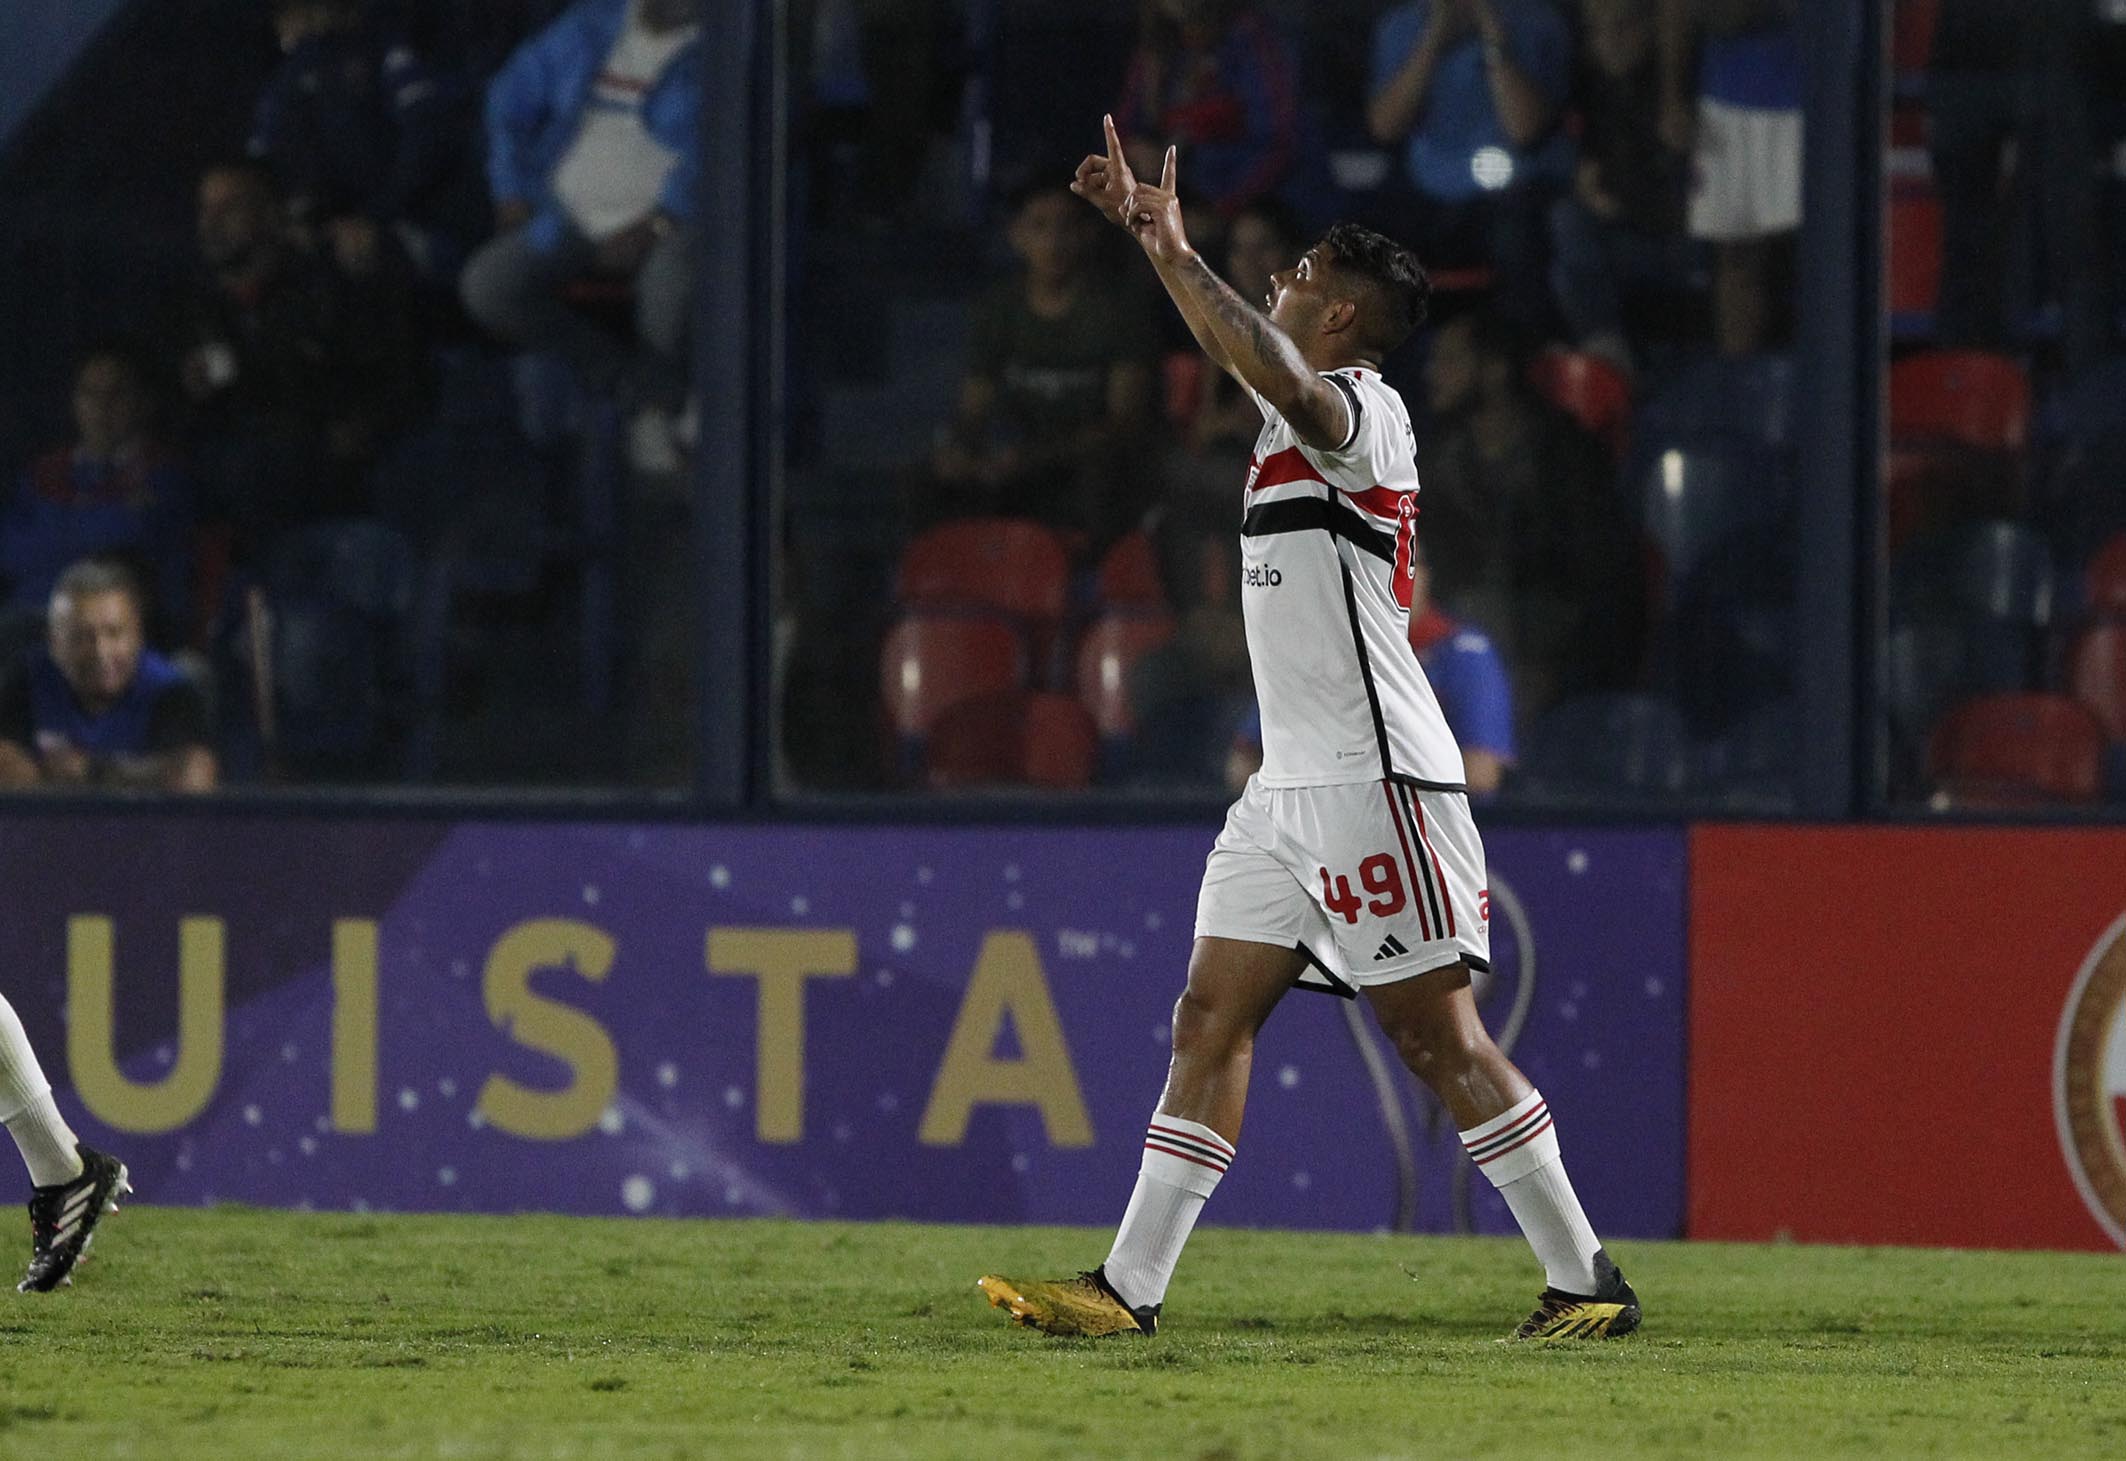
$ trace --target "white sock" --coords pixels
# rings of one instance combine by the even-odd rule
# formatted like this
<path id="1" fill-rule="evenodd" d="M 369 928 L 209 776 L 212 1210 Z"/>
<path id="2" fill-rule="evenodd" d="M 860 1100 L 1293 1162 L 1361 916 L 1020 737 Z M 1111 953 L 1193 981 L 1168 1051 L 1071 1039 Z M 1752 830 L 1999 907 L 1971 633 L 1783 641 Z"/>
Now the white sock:
<path id="1" fill-rule="evenodd" d="M 1548 1286 L 1574 1294 L 1593 1295 L 1598 1285 L 1593 1262 L 1601 1248 L 1566 1175 L 1552 1118 L 1540 1092 L 1533 1092 L 1501 1115 L 1459 1134 L 1466 1150 L 1501 1194 L 1545 1270 Z"/>
<path id="2" fill-rule="evenodd" d="M 1148 1127 L 1139 1178 L 1103 1270 L 1110 1285 L 1132 1308 L 1161 1304 L 1176 1264 L 1203 1206 L 1234 1156 L 1234 1147 L 1206 1125 L 1158 1113 Z"/>
<path id="3" fill-rule="evenodd" d="M 36 1186 L 56 1185 L 77 1178 L 83 1169 L 76 1147 L 76 1138 L 60 1115 L 20 1019 L 4 998 L 0 998 L 0 1119 L 16 1143 Z"/>

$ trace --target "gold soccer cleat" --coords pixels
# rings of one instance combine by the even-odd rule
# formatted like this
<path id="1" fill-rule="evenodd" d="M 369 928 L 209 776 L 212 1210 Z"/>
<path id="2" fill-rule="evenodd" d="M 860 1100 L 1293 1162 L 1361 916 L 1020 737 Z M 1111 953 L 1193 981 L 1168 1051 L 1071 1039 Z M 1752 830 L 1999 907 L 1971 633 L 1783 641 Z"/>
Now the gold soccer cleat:
<path id="1" fill-rule="evenodd" d="M 979 1279 L 977 1285 L 993 1306 L 1005 1309 L 1017 1323 L 1053 1335 L 1103 1336 L 1121 1333 L 1155 1333 L 1160 1305 L 1131 1309 L 1112 1288 L 1099 1268 L 1067 1280 L 1018 1281 L 991 1274 Z"/>
<path id="2" fill-rule="evenodd" d="M 1619 1338 L 1638 1329 L 1642 1315 L 1636 1294 L 1607 1255 L 1597 1251 L 1594 1264 L 1598 1281 L 1595 1295 L 1577 1295 L 1553 1288 L 1545 1288 L 1535 1311 L 1517 1329 L 1511 1339 L 1518 1341 Z"/>

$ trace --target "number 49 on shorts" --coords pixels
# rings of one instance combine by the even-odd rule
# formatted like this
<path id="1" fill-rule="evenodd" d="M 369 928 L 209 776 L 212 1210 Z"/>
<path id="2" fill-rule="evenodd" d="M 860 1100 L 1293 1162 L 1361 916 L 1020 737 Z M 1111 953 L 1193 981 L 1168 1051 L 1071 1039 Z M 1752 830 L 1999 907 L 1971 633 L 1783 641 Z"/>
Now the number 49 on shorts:
<path id="1" fill-rule="evenodd" d="M 1341 916 L 1347 924 L 1356 924 L 1361 909 L 1382 917 L 1391 916 L 1406 907 L 1407 895 L 1402 874 L 1395 858 L 1385 853 L 1368 856 L 1357 867 L 1360 888 L 1372 897 L 1362 898 L 1353 889 L 1347 876 L 1330 872 L 1325 866 L 1318 870 L 1323 889 L 1323 904 L 1329 912 Z"/>
<path id="2" fill-rule="evenodd" d="M 1361 862 L 1357 869 L 1361 889 L 1373 897 L 1363 899 L 1353 889 L 1347 876 L 1331 874 L 1325 866 L 1318 870 L 1323 889 L 1323 902 L 1328 912 L 1341 916 L 1347 924 L 1356 924 L 1361 909 L 1381 917 L 1391 916 L 1405 907 L 1407 896 L 1399 864 L 1391 854 L 1374 854 Z M 1489 921 L 1490 891 L 1486 888 L 1477 892 L 1479 920 Z"/>

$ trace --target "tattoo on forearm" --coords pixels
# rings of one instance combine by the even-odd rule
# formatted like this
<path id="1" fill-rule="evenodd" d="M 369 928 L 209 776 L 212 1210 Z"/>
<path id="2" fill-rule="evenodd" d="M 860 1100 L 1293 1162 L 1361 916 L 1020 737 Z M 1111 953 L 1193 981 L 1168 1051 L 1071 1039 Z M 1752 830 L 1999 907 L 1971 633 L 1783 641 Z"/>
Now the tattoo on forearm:
<path id="1" fill-rule="evenodd" d="M 1245 301 L 1198 256 L 1192 256 L 1186 267 L 1186 277 L 1199 295 L 1199 300 L 1237 349 L 1242 349 L 1264 366 L 1310 373 L 1291 341 L 1258 310 Z"/>

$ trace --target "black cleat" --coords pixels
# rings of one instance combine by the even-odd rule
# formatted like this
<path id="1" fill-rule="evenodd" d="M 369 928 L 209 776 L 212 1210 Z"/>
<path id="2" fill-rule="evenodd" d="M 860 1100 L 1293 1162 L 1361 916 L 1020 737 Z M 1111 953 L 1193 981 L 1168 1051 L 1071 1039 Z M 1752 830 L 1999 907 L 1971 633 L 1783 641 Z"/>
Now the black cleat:
<path id="1" fill-rule="evenodd" d="M 83 1162 L 82 1174 L 70 1182 L 35 1189 L 28 1205 L 33 1235 L 33 1253 L 27 1272 L 17 1287 L 19 1292 L 46 1292 L 71 1282 L 72 1271 L 83 1258 L 103 1214 L 117 1211 L 117 1199 L 132 1192 L 126 1167 L 117 1159 L 78 1143 L 76 1149 Z"/>
<path id="2" fill-rule="evenodd" d="M 1642 1315 L 1636 1294 L 1607 1254 L 1598 1249 L 1593 1261 L 1598 1284 L 1594 1295 L 1579 1295 L 1548 1287 L 1542 1292 L 1537 1309 L 1517 1329 L 1511 1338 L 1518 1341 L 1619 1338 L 1638 1329 Z"/>

